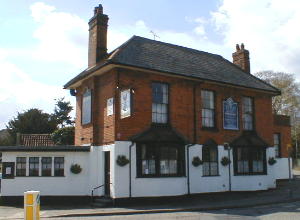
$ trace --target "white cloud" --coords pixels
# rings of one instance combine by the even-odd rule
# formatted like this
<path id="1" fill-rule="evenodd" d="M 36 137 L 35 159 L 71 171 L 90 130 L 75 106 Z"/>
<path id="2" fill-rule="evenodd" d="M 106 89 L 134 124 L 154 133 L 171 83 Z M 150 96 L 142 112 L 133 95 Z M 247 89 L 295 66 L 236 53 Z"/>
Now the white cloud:
<path id="1" fill-rule="evenodd" d="M 217 29 L 224 37 L 225 47 L 232 47 L 237 43 L 244 42 L 247 49 L 249 48 L 252 67 L 252 72 L 270 69 L 277 71 L 282 71 L 294 73 L 300 75 L 300 63 L 298 58 L 300 54 L 300 29 L 298 28 L 300 19 L 300 1 L 296 0 L 242 0 L 238 1 L 234 0 L 223 0 L 217 11 L 212 13 Z"/>
<path id="2" fill-rule="evenodd" d="M 49 112 L 53 111 L 55 101 L 53 100 L 56 98 L 62 97 L 66 95 L 66 91 L 62 90 L 62 88 L 58 86 L 53 86 L 42 83 L 37 82 L 31 79 L 28 74 L 24 72 L 16 65 L 12 63 L 7 60 L 5 55 L 5 51 L 0 49 L 0 59 L 1 79 L 3 83 L 0 84 L 0 129 L 4 128 L 6 123 L 19 112 L 31 108 L 35 107 Z"/>
<path id="3" fill-rule="evenodd" d="M 30 7 L 31 11 L 31 16 L 38 25 L 38 27 L 33 34 L 34 38 L 38 39 L 38 43 L 32 54 L 35 59 L 39 59 L 51 62 L 65 62 L 74 65 L 79 68 L 85 67 L 87 60 L 87 52 L 88 36 L 87 32 L 88 28 L 87 22 L 75 15 L 63 12 L 58 12 L 55 7 L 47 5 L 41 2 L 37 2 Z"/>

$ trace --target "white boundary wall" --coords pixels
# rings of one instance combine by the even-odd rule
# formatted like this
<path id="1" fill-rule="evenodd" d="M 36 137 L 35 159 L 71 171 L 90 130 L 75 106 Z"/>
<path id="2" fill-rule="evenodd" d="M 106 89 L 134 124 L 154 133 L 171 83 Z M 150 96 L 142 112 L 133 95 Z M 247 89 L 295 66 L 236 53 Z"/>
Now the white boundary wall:
<path id="1" fill-rule="evenodd" d="M 119 141 L 111 145 L 92 147 L 90 152 L 3 152 L 2 158 L 3 162 L 16 162 L 16 157 L 42 157 L 51 156 L 49 157 L 62 156 L 65 158 L 65 177 L 16 177 L 13 179 L 6 179 L 2 180 L 1 196 L 23 196 L 24 191 L 31 190 L 36 190 L 41 191 L 41 196 L 90 196 L 93 188 L 104 184 L 104 151 L 110 151 L 110 170 L 111 168 L 110 182 L 111 196 L 114 198 L 126 198 L 130 196 L 129 165 L 121 167 L 116 164 L 116 158 L 120 155 L 125 155 L 128 159 L 131 142 Z M 188 193 L 187 166 L 186 169 L 186 176 L 182 177 L 136 178 L 136 145 L 131 146 L 131 197 L 145 197 L 168 196 L 184 195 Z M 192 166 L 192 161 L 193 157 L 198 156 L 202 159 L 202 145 L 194 145 L 189 148 L 190 194 L 201 193 L 229 191 L 229 166 L 223 167 L 219 161 L 219 176 L 204 177 L 202 173 L 202 166 L 196 167 Z M 265 190 L 276 187 L 276 179 L 287 179 L 289 176 L 287 158 L 276 158 L 277 163 L 271 167 L 267 162 L 267 175 L 234 176 L 233 164 L 231 162 L 231 191 L 246 191 Z M 77 163 L 83 168 L 81 174 L 72 174 L 70 171 L 70 165 Z M 218 157 L 220 162 L 222 157 L 228 156 L 228 151 L 222 146 L 218 146 Z M 274 148 L 267 148 L 266 159 L 275 155 Z M 94 195 L 104 195 L 104 186 L 94 191 Z M 233 161 L 233 156 L 231 150 L 230 160 Z M 27 162 L 27 173 L 28 171 L 28 160 Z M 188 147 L 185 147 L 186 152 Z"/>
<path id="2" fill-rule="evenodd" d="M 91 195 L 91 189 L 98 185 L 103 184 L 103 173 L 99 170 L 104 170 L 103 165 L 103 154 L 99 147 L 92 147 L 90 152 L 2 152 L 2 162 L 16 162 L 16 157 L 27 157 L 26 170 L 28 176 L 29 168 L 28 157 L 64 157 L 65 162 L 64 165 L 64 169 L 65 177 L 41 177 L 43 176 L 35 177 L 16 177 L 13 179 L 2 179 L 1 186 L 1 196 L 23 196 L 24 191 L 33 190 L 40 191 L 42 196 L 87 196 Z M 82 172 L 79 174 L 75 174 L 71 173 L 70 168 L 72 164 L 79 164 L 82 168 Z M 102 194 L 102 192 L 94 192 L 97 194 Z M 40 163 L 40 174 L 41 172 L 41 161 Z M 53 171 L 53 164 L 52 169 Z"/>

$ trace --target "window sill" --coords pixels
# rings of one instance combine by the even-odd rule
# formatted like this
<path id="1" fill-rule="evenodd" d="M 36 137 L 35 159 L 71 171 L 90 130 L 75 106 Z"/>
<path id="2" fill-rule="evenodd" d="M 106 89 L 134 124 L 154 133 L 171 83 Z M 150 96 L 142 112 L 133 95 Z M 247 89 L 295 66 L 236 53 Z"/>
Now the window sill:
<path id="1" fill-rule="evenodd" d="M 234 174 L 234 176 L 256 176 L 269 175 L 266 173 L 251 173 L 247 174 Z"/>
<path id="2" fill-rule="evenodd" d="M 221 175 L 219 175 L 202 175 L 202 177 L 217 177 Z"/>
<path id="3" fill-rule="evenodd" d="M 202 127 L 201 130 L 215 132 L 219 132 L 219 129 L 215 127 Z"/>
<path id="4" fill-rule="evenodd" d="M 155 175 L 144 175 L 140 176 L 137 176 L 135 177 L 140 179 L 141 178 L 184 178 L 187 176 L 183 175 L 163 175 L 159 176 Z"/>
<path id="5" fill-rule="evenodd" d="M 60 177 L 67 177 L 65 176 L 14 176 L 14 178 L 50 178 L 53 177 L 51 178 Z"/>

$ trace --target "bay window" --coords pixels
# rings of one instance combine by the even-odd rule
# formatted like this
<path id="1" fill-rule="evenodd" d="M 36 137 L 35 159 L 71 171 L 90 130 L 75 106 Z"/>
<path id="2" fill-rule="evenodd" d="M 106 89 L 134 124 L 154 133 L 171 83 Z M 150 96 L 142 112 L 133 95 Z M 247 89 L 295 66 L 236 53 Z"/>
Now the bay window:
<path id="1" fill-rule="evenodd" d="M 176 144 L 152 143 L 148 143 L 144 144 L 137 144 L 137 172 L 139 177 L 146 177 L 173 176 L 184 176 L 184 147 Z"/>
<path id="2" fill-rule="evenodd" d="M 203 176 L 214 176 L 218 175 L 218 151 L 217 146 L 203 146 L 202 151 L 203 169 Z"/>
<path id="3" fill-rule="evenodd" d="M 235 164 L 234 162 L 235 174 L 238 175 L 249 175 L 262 174 L 266 174 L 266 152 L 265 148 L 255 147 L 236 147 L 234 150 L 234 158 Z"/>

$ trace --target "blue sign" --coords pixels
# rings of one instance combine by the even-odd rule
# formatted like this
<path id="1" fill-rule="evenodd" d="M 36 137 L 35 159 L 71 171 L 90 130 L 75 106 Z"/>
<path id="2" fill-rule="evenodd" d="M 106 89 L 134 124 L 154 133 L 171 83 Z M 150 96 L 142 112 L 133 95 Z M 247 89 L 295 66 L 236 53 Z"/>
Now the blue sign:
<path id="1" fill-rule="evenodd" d="M 227 100 L 223 102 L 223 123 L 224 129 L 238 130 L 238 104 L 235 102 L 234 102 L 232 98 L 228 98 Z"/>

